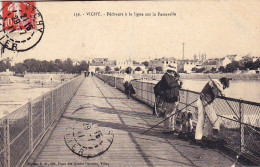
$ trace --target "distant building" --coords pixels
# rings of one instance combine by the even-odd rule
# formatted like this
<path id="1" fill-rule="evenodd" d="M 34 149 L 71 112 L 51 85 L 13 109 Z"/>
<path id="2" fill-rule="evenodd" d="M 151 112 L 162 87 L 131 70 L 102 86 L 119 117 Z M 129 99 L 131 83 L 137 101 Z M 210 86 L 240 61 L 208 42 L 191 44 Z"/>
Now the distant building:
<path id="1" fill-rule="evenodd" d="M 194 57 L 194 61 L 205 61 L 206 59 L 206 54 L 202 54 L 196 55 L 195 53 Z"/>
<path id="2" fill-rule="evenodd" d="M 175 58 L 171 57 L 172 58 L 167 58 L 163 57 L 163 58 L 151 60 L 149 61 L 148 68 L 156 69 L 157 67 L 161 67 L 163 70 L 164 72 L 166 69 L 166 68 L 169 64 L 174 65 L 172 64 L 176 65 L 177 68 L 177 60 Z"/>
<path id="3" fill-rule="evenodd" d="M 217 68 L 219 68 L 221 66 L 226 67 L 226 65 L 232 63 L 233 61 L 237 61 L 236 58 L 237 60 L 237 55 L 228 55 L 218 60 L 217 64 Z"/>
<path id="4" fill-rule="evenodd" d="M 89 72 L 95 72 L 98 70 L 96 69 L 105 70 L 105 65 L 101 63 L 91 63 L 89 66 Z"/>
<path id="5" fill-rule="evenodd" d="M 127 67 L 131 67 L 132 69 L 133 65 L 133 61 L 131 60 L 116 60 L 116 63 L 115 63 L 117 67 L 121 70 L 121 69 L 125 70 Z"/>
<path id="6" fill-rule="evenodd" d="M 192 73 L 194 68 L 200 69 L 201 67 L 202 69 L 202 61 L 194 60 L 190 60 L 186 59 L 188 60 L 182 60 L 178 61 L 178 71 L 182 72 L 191 73 Z"/>
<path id="7" fill-rule="evenodd" d="M 214 67 L 217 71 L 218 69 L 218 67 L 219 59 L 209 59 L 205 61 L 204 61 L 201 66 L 203 68 L 205 68 L 205 71 L 209 71 L 213 69 Z"/>
<path id="8" fill-rule="evenodd" d="M 116 60 L 116 68 L 117 66 L 120 70 L 120 71 L 122 70 L 123 72 L 126 68 L 130 67 L 134 72 L 138 66 L 141 70 L 142 71 L 138 73 L 146 72 L 145 65 L 138 63 L 134 63 L 134 61 L 132 60 Z"/>
<path id="9" fill-rule="evenodd" d="M 95 58 L 91 60 L 91 63 L 100 63 L 105 64 L 108 60 L 108 58 Z"/>
<path id="10" fill-rule="evenodd" d="M 201 67 L 198 65 L 202 65 L 197 61 L 189 60 L 190 61 L 185 61 L 184 64 L 184 71 L 187 73 L 192 73 L 194 68 L 196 68 Z"/>
<path id="11" fill-rule="evenodd" d="M 247 62 L 254 62 L 258 60 L 260 58 L 258 57 L 248 55 L 244 56 L 240 59 L 241 64 L 242 63 L 243 64 Z M 237 61 L 237 60 L 236 59 L 236 61 Z"/>
<path id="12" fill-rule="evenodd" d="M 98 69 L 102 71 L 104 71 L 106 67 L 107 66 L 108 66 L 112 69 L 110 70 L 114 70 L 114 69 L 116 66 L 116 61 L 114 60 L 108 60 L 108 58 L 95 58 L 93 59 L 92 59 L 90 64 L 89 65 L 89 71 L 92 72 L 96 72 L 97 70 Z"/>
<path id="13" fill-rule="evenodd" d="M 145 72 L 146 74 L 146 69 L 144 64 L 133 64 L 133 70 L 137 70 L 135 69 L 139 67 L 141 70 L 141 72 Z"/>

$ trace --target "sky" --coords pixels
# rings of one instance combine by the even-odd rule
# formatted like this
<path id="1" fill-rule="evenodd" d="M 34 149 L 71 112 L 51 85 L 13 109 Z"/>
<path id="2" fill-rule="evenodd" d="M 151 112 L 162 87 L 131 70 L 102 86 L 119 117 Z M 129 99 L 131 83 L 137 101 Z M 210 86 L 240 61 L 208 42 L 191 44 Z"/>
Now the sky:
<path id="1" fill-rule="evenodd" d="M 77 60 L 83 60 L 87 58 L 94 58 L 125 59 L 143 60 L 148 58 L 173 57 L 181 59 L 183 52 L 183 43 L 185 43 L 184 52 L 185 59 L 193 59 L 193 54 L 206 54 L 208 58 L 220 58 L 230 54 L 260 56 L 260 1 L 255 0 L 249 1 L 209 1 L 205 0 L 191 1 L 182 0 L 182 1 L 143 1 L 98 2 L 94 1 L 90 2 L 36 2 L 36 6 L 41 13 L 43 17 L 45 28 L 43 36 L 41 40 L 34 48 L 24 52 L 16 52 L 5 50 L 2 58 L 9 57 L 18 62 L 30 58 L 42 60 L 64 59 L 69 58 Z M 144 17 L 128 16 L 106 16 L 106 12 L 125 13 L 133 12 L 142 13 L 160 12 L 167 13 L 174 12 L 177 16 L 148 16 Z M 101 12 L 103 16 L 85 16 L 75 17 L 73 14 L 78 12 L 82 14 L 86 12 Z"/>

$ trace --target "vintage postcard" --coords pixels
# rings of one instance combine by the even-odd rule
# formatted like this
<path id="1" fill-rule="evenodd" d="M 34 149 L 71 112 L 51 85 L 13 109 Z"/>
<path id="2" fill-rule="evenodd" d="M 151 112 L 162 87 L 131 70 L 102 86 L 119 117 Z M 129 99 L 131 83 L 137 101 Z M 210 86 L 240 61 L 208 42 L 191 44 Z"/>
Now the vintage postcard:
<path id="1" fill-rule="evenodd" d="M 29 1 L 0 1 L 0 157 L 0 167 L 86 167 L 112 167 L 137 166 L 141 167 L 190 166 L 221 167 L 260 166 L 260 9 L 260 1 L 256 0 L 249 1 L 182 0 L 178 1 Z"/>

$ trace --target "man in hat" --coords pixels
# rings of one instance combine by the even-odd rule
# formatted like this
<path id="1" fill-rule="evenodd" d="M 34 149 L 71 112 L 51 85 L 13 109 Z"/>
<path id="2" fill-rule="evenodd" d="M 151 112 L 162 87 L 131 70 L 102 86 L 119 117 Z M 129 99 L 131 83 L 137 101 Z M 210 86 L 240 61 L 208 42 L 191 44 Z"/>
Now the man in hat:
<path id="1" fill-rule="evenodd" d="M 210 81 L 205 85 L 200 94 L 200 96 L 197 102 L 198 110 L 198 120 L 196 128 L 195 137 L 195 139 L 198 144 L 202 144 L 203 131 L 205 136 L 211 135 L 213 132 L 213 137 L 217 137 L 218 133 L 220 129 L 220 125 L 221 121 L 216 114 L 216 113 L 212 104 L 215 98 L 219 95 L 223 95 L 223 90 L 229 87 L 229 79 L 225 77 L 223 77 L 218 80 L 214 79 Z M 204 130 L 204 126 L 205 112 L 208 117 L 209 121 Z"/>
<path id="2" fill-rule="evenodd" d="M 164 133 L 170 133 L 175 131 L 175 120 L 176 116 L 175 115 L 171 116 L 172 114 L 176 113 L 178 104 L 179 102 L 179 89 L 182 83 L 179 79 L 180 75 L 177 73 L 177 69 L 176 66 L 170 65 L 168 65 L 166 73 L 162 76 L 161 83 L 161 89 L 162 89 L 164 93 L 163 97 L 162 97 L 164 102 L 162 107 L 165 111 L 165 118 L 168 117 L 169 117 L 164 123 Z"/>

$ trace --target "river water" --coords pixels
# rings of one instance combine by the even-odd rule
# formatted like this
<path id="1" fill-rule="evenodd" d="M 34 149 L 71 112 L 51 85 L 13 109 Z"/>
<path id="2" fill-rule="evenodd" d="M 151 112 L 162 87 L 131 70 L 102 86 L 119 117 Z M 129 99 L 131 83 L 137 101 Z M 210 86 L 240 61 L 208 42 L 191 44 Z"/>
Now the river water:
<path id="1" fill-rule="evenodd" d="M 229 88 L 224 90 L 225 97 L 229 97 L 249 101 L 260 103 L 260 80 L 249 80 L 248 77 L 244 80 L 238 80 L 240 79 L 230 81 L 230 86 Z M 183 83 L 182 89 L 187 89 L 192 91 L 201 92 L 201 91 L 205 85 L 209 80 L 210 79 L 180 79 L 184 82 Z M 161 79 L 162 75 L 155 75 L 154 79 L 152 81 L 152 76 L 147 77 L 143 77 L 149 82 L 156 83 Z M 136 79 L 140 79 L 143 78 L 138 75 L 135 76 Z"/>
<path id="2" fill-rule="evenodd" d="M 244 100 L 249 101 L 260 103 L 260 80 L 231 80 L 230 83 L 230 87 L 224 90 L 224 93 L 226 97 L 228 97 L 240 99 Z M 202 92 L 201 91 L 205 85 L 209 80 L 210 79 L 182 79 L 183 83 L 183 84 L 182 88 L 185 89 L 191 90 L 191 91 Z M 147 82 L 157 83 L 159 81 L 157 80 L 151 80 Z"/>
<path id="3" fill-rule="evenodd" d="M 230 86 L 229 88 L 224 90 L 226 98 L 227 97 L 237 98 L 239 99 L 240 98 L 243 100 L 251 101 L 260 103 L 260 81 L 258 80 L 231 80 L 230 82 Z M 193 91 L 200 92 L 205 84 L 210 80 L 203 80 L 205 79 L 199 80 L 200 79 L 193 80 L 187 79 L 183 79 L 183 89 L 188 89 Z"/>

